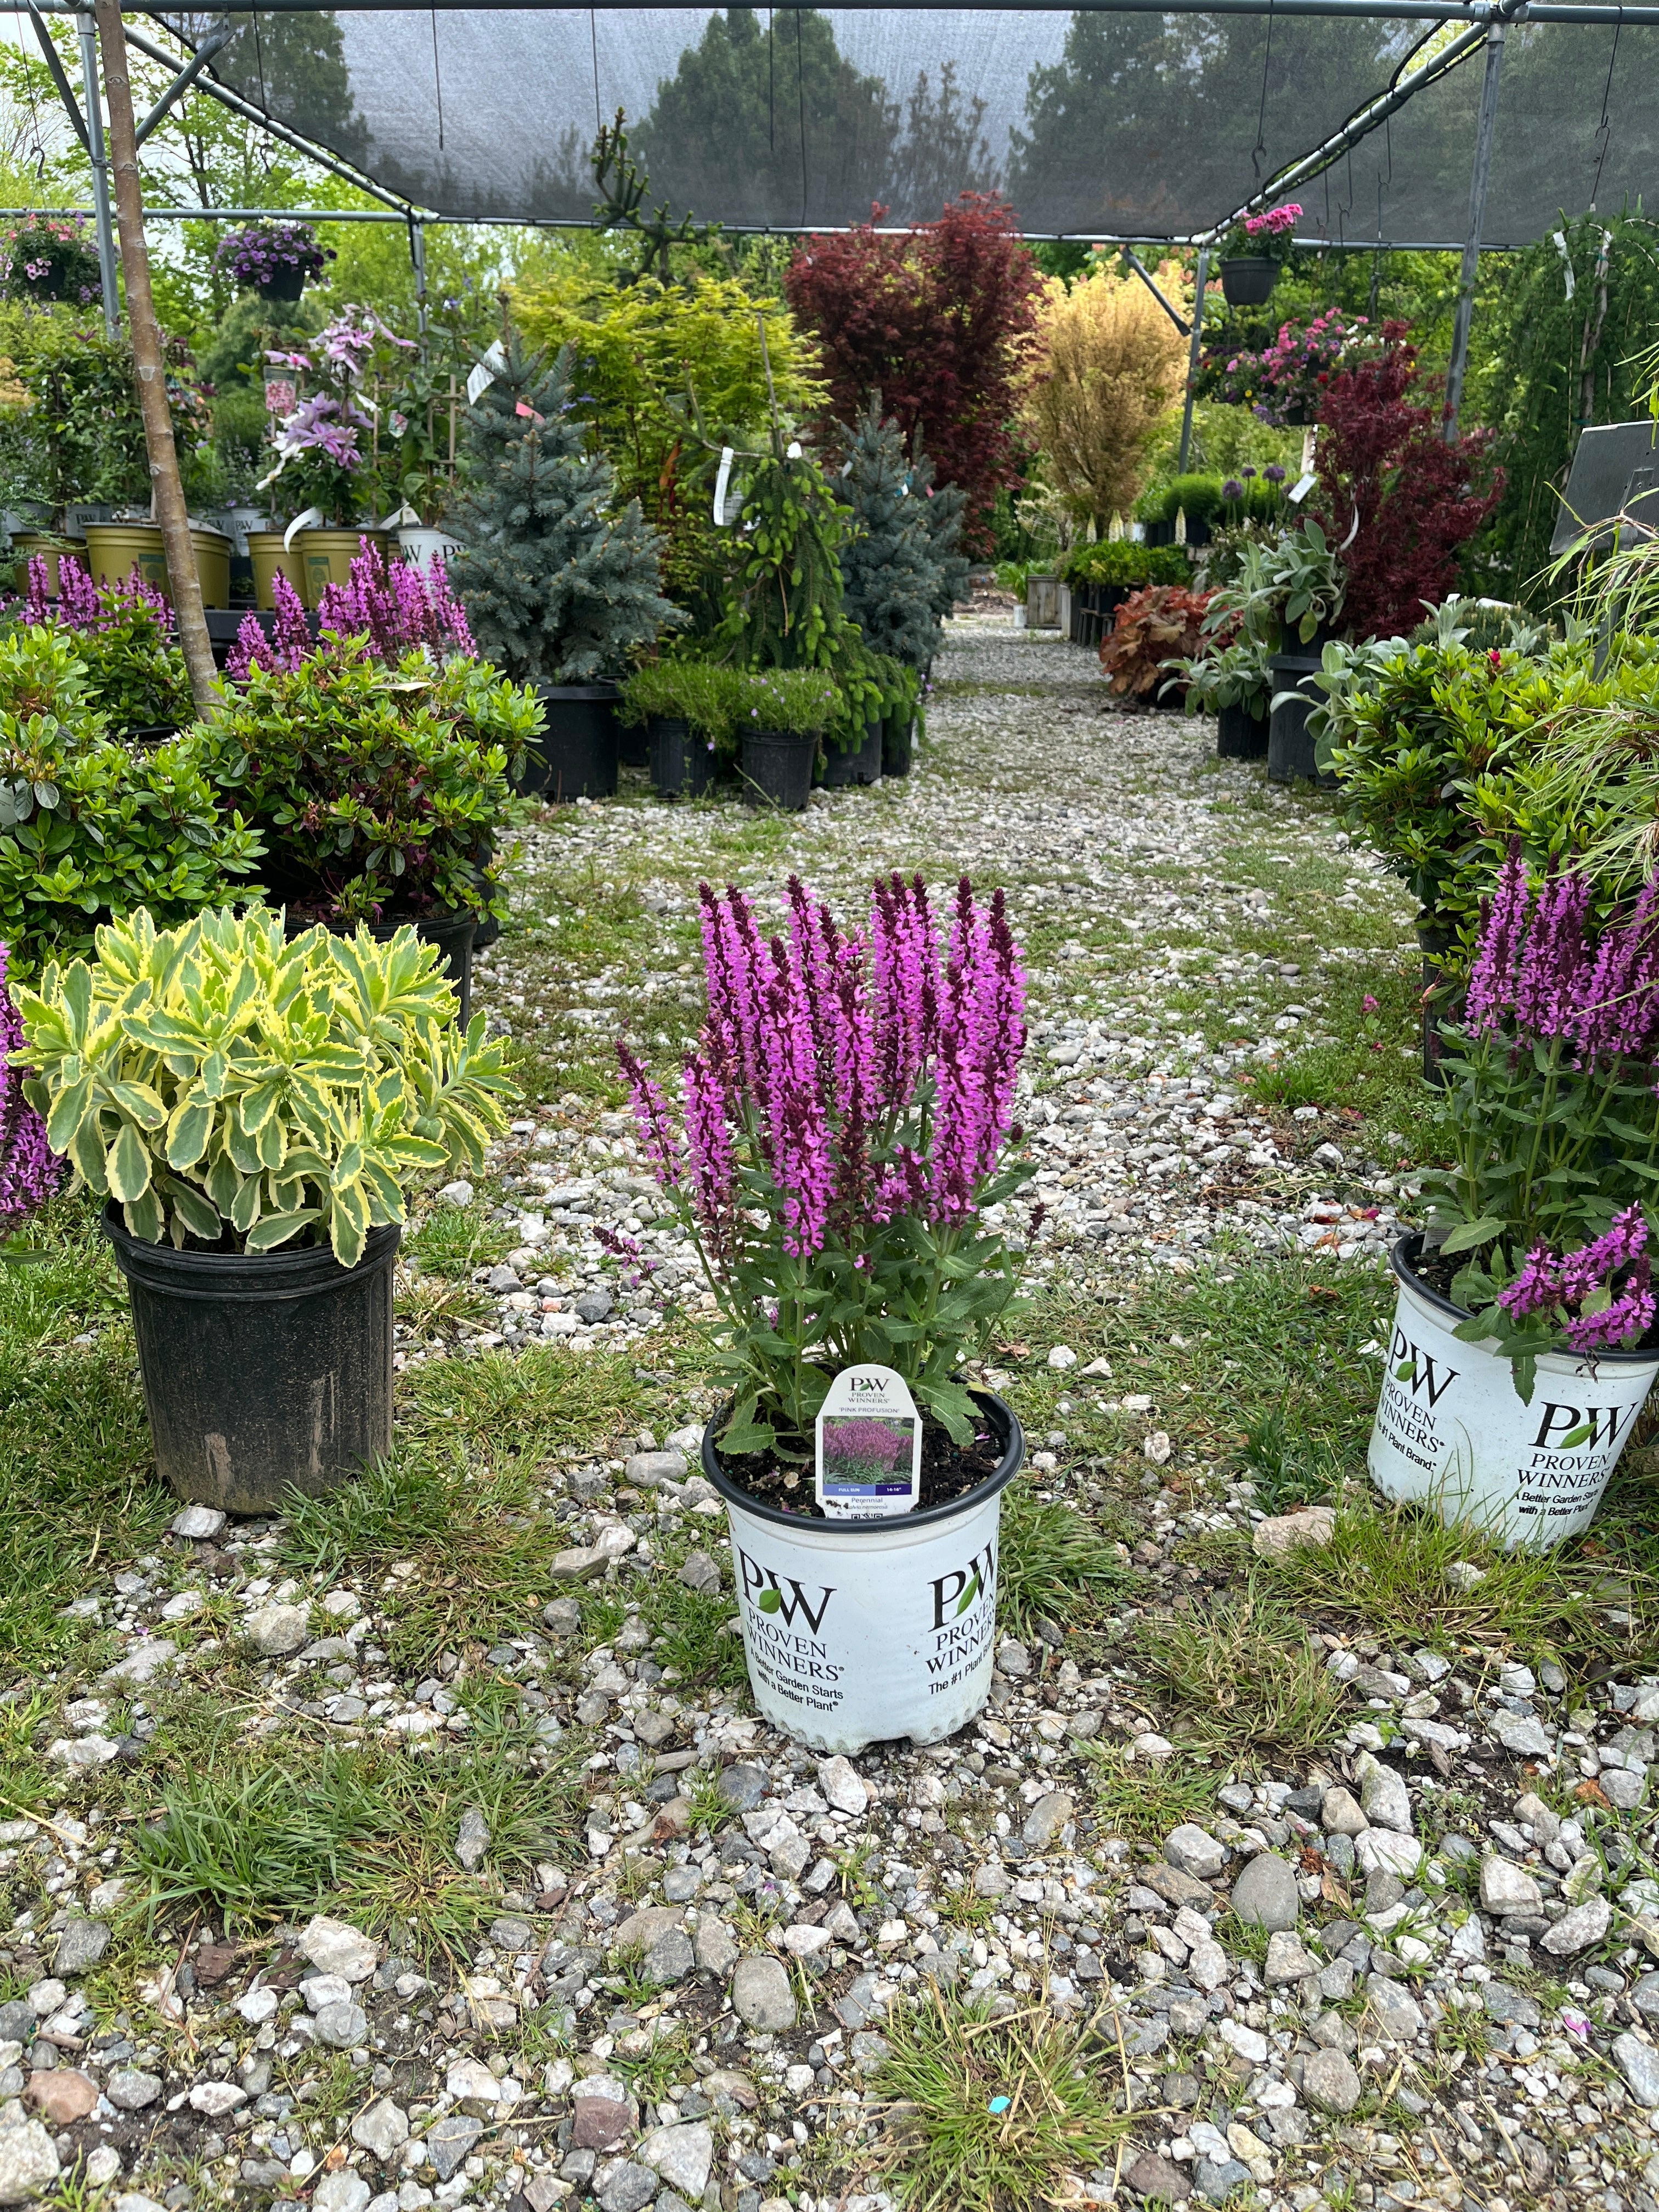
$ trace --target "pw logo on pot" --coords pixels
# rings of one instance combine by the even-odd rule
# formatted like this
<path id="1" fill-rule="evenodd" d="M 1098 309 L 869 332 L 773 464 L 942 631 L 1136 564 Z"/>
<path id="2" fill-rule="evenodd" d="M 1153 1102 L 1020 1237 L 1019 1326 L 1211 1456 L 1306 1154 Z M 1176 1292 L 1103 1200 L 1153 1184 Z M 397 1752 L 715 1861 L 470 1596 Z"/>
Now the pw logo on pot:
<path id="1" fill-rule="evenodd" d="M 1457 1376 L 1459 1371 L 1441 1365 L 1437 1374 L 1436 1359 L 1423 1352 L 1396 1328 L 1392 1348 L 1394 1380 L 1407 1386 L 1413 1399 L 1425 1391 L 1431 1410 Z"/>
<path id="2" fill-rule="evenodd" d="M 781 1617 L 785 1625 L 793 1627 L 799 1614 L 813 1634 L 819 1632 L 835 1589 L 820 1586 L 816 1609 L 799 1583 L 791 1577 L 781 1579 L 773 1570 L 763 1568 L 739 1548 L 738 1552 L 744 1595 L 761 1613 Z"/>

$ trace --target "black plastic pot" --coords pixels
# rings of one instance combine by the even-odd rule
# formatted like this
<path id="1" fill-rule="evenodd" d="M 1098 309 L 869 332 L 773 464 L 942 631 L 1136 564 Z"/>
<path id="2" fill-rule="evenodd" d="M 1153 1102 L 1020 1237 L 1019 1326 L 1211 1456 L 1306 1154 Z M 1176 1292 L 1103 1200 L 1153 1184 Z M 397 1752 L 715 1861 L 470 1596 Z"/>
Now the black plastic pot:
<path id="1" fill-rule="evenodd" d="M 392 1437 L 393 1261 L 402 1231 L 394 1224 L 372 1229 L 358 1267 L 344 1269 L 327 1247 L 281 1249 L 264 1255 L 176 1251 L 170 1243 L 148 1244 L 130 1236 L 112 1203 L 101 1218 L 128 1285 L 143 1389 L 159 1472 L 178 1497 L 242 1515 L 276 1510 L 290 1487 L 314 1495 L 329 1490 L 389 1450 Z"/>
<path id="2" fill-rule="evenodd" d="M 617 720 L 617 748 L 619 766 L 631 769 L 647 769 L 649 765 L 648 731 L 645 723 L 625 724 Z"/>
<path id="3" fill-rule="evenodd" d="M 1220 708 L 1218 711 L 1218 757 L 1251 760 L 1263 758 L 1268 753 L 1270 725 L 1269 716 L 1252 714 L 1241 705 Z"/>
<path id="4" fill-rule="evenodd" d="M 1308 718 L 1321 696 L 1311 678 L 1322 665 L 1321 652 L 1311 647 L 1305 650 L 1275 653 L 1270 663 L 1274 696 L 1294 690 L 1298 696 L 1272 706 L 1267 755 L 1268 780 L 1283 783 L 1303 779 L 1317 780 L 1334 788 L 1335 778 L 1318 776 L 1316 742 L 1307 731 Z"/>
<path id="5" fill-rule="evenodd" d="M 1223 258 L 1219 264 L 1222 287 L 1228 305 L 1235 307 L 1259 306 L 1266 303 L 1274 292 L 1279 274 L 1279 264 L 1270 258 L 1252 256 Z"/>
<path id="6" fill-rule="evenodd" d="M 257 281 L 253 288 L 262 298 L 270 301 L 297 302 L 302 296 L 307 279 L 305 271 L 296 266 L 276 270 L 270 277 Z"/>
<path id="7" fill-rule="evenodd" d="M 908 775 L 913 763 L 915 719 L 913 712 L 906 709 L 888 718 L 883 724 L 882 756 L 882 773 L 886 777 L 902 777 Z"/>
<path id="8" fill-rule="evenodd" d="M 619 754 L 616 705 L 620 695 L 616 684 L 602 684 L 580 686 L 537 686 L 545 712 L 545 728 L 532 742 L 525 770 L 516 787 L 524 795 L 543 796 L 555 802 L 616 794 Z"/>
<path id="9" fill-rule="evenodd" d="M 822 781 L 827 787 L 842 787 L 855 784 L 869 785 L 879 781 L 883 769 L 883 725 L 878 720 L 867 724 L 864 738 L 860 746 L 842 750 L 831 746 L 827 750 Z"/>
<path id="10" fill-rule="evenodd" d="M 799 811 L 807 805 L 818 739 L 815 734 L 757 730 L 743 733 L 739 765 L 745 803 Z"/>
<path id="11" fill-rule="evenodd" d="M 653 787 L 663 795 L 698 795 L 710 788 L 715 781 L 717 763 L 715 752 L 686 720 L 678 718 L 652 717 L 647 726 L 650 775 Z"/>
<path id="12" fill-rule="evenodd" d="M 390 918 L 374 927 L 371 933 L 378 941 L 387 941 L 399 927 L 407 926 L 411 919 L 420 940 L 438 948 L 443 957 L 445 970 L 456 988 L 459 1000 L 459 1025 L 464 1030 L 470 1021 L 472 960 L 478 923 L 478 915 L 469 910 L 419 918 Z"/>

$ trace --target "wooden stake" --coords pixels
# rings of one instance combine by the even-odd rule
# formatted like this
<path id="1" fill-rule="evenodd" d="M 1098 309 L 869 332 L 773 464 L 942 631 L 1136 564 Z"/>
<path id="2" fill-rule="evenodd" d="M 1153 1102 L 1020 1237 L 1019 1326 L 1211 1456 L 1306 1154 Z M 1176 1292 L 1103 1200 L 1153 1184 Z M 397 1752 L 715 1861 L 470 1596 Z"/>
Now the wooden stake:
<path id="1" fill-rule="evenodd" d="M 205 715 L 219 701 L 217 678 L 204 614 L 168 404 L 161 337 L 155 310 L 143 216 L 129 63 L 119 0 L 94 0 L 107 105 L 119 245 L 137 380 L 145 430 L 154 508 L 161 529 L 175 618 L 197 708 Z"/>

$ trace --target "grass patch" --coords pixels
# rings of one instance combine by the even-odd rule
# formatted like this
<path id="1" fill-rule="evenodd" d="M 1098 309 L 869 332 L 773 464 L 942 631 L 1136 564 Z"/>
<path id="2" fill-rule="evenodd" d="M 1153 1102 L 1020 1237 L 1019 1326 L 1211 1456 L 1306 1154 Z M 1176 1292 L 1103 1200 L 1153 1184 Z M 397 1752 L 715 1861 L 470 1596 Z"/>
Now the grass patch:
<path id="1" fill-rule="evenodd" d="M 1097 1806 L 1104 1822 L 1113 1832 L 1133 1839 L 1163 1839 L 1174 1828 L 1188 1820 L 1200 1820 L 1213 1814 L 1220 1780 L 1217 1768 L 1195 1765 L 1184 1759 L 1131 1761 L 1117 1745 L 1091 1741 L 1079 1746 L 1091 1774 Z"/>
<path id="2" fill-rule="evenodd" d="M 1411 1158 L 1425 1158 L 1434 1152 L 1443 1109 L 1442 1096 L 1421 1080 L 1421 962 L 1413 957 L 1380 952 L 1361 969 L 1342 969 L 1322 979 L 1321 1023 L 1336 1031 L 1337 1042 L 1310 1046 L 1256 1073 L 1249 1095 L 1261 1103 L 1291 1108 L 1310 1104 L 1327 1110 L 1354 1109 L 1364 1123 L 1379 1133 L 1397 1132 L 1407 1135 Z"/>
<path id="3" fill-rule="evenodd" d="M 1427 1512 L 1368 1501 L 1339 1513 L 1333 1543 L 1322 1550 L 1306 1547 L 1261 1568 L 1263 1583 L 1299 1614 L 1413 1645 L 1496 1657 L 1510 1648 L 1537 1660 L 1553 1659 L 1571 1674 L 1651 1647 L 1658 1625 L 1653 1574 L 1634 1563 L 1609 1586 L 1608 1561 L 1618 1532 L 1600 1522 L 1581 1541 L 1542 1554 L 1504 1553 L 1468 1528 L 1444 1528 Z M 1480 1566 L 1484 1578 L 1471 1589 L 1460 1589 L 1446 1571 L 1459 1561 Z M 1631 1627 L 1608 1620 L 1609 1603 L 1632 1613 Z"/>
<path id="4" fill-rule="evenodd" d="M 1097 2051 L 1088 2051 L 1084 2033 L 1035 2007 L 994 2022 L 976 2006 L 955 2007 L 939 1999 L 893 2019 L 885 2029 L 891 2049 L 877 2081 L 883 2094 L 915 2108 L 890 2134 L 884 2156 L 894 2193 L 915 2212 L 1018 2212 L 1058 2201 L 1066 2175 L 1089 2172 L 1108 2160 L 1133 2123 L 1131 2116 L 1110 2109 Z"/>
<path id="5" fill-rule="evenodd" d="M 1130 1584 L 1135 1577 L 1110 1540 L 1071 1508 L 1040 1498 L 1017 1484 L 1006 1493 L 999 1561 L 999 1626 L 1017 1636 L 1031 1632 L 1039 1619 L 1073 1623 L 1095 1615 L 1100 1599 Z"/>
<path id="6" fill-rule="evenodd" d="M 569 1861 L 574 1853 L 580 1794 L 580 1753 L 573 1746 L 553 1767 L 538 1772 L 528 1764 L 529 1739 L 503 1729 L 453 1752 L 419 1754 L 327 1745 L 188 1771 L 163 1789 L 158 1817 L 135 1832 L 131 1850 L 153 1916 L 207 1902 L 233 1923 L 255 1925 L 328 1907 L 371 1929 L 398 1927 L 428 1951 L 462 1940 L 499 1910 L 498 1891 L 488 1879 L 465 1875 L 454 1856 L 459 1821 L 468 1808 L 477 1808 L 490 1827 L 489 1870 L 503 1875 L 541 1859 Z"/>
<path id="7" fill-rule="evenodd" d="M 1207 1608 L 1144 1620 L 1139 1639 L 1152 1680 L 1177 1708 L 1182 1737 L 1195 1747 L 1224 1756 L 1267 1755 L 1295 1759 L 1330 1741 L 1346 1723 L 1345 1689 L 1323 1666 L 1324 1655 L 1310 1645 L 1303 1624 L 1292 1611 L 1249 1587 L 1239 1594 L 1219 1597 Z"/>
<path id="8" fill-rule="evenodd" d="M 501 1224 L 492 1220 L 482 1203 L 466 1206 L 434 1206 L 411 1234 L 407 1235 L 401 1248 L 404 1255 L 414 1257 L 422 1267 L 451 1280 L 465 1280 L 473 1270 L 502 1258 L 510 1243 Z"/>

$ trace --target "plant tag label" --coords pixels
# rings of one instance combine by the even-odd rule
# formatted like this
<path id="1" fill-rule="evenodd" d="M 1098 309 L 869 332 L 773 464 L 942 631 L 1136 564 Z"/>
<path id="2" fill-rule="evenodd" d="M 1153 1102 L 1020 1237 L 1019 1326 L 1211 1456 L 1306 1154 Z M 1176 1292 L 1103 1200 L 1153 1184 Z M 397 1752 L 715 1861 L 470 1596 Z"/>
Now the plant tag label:
<path id="1" fill-rule="evenodd" d="M 713 501 L 713 520 L 715 527 L 725 527 L 726 523 L 726 503 L 735 452 L 731 447 L 722 448 Z"/>
<path id="2" fill-rule="evenodd" d="M 922 1422 L 904 1379 L 890 1368 L 869 1363 L 844 1369 L 833 1380 L 816 1423 L 816 1497 L 827 1517 L 857 1518 L 884 1517 L 913 1511 L 919 1497 Z"/>
<path id="3" fill-rule="evenodd" d="M 1304 474 L 1285 495 L 1291 503 L 1299 504 L 1315 487 L 1317 482 L 1317 477 L 1310 471 Z"/>

